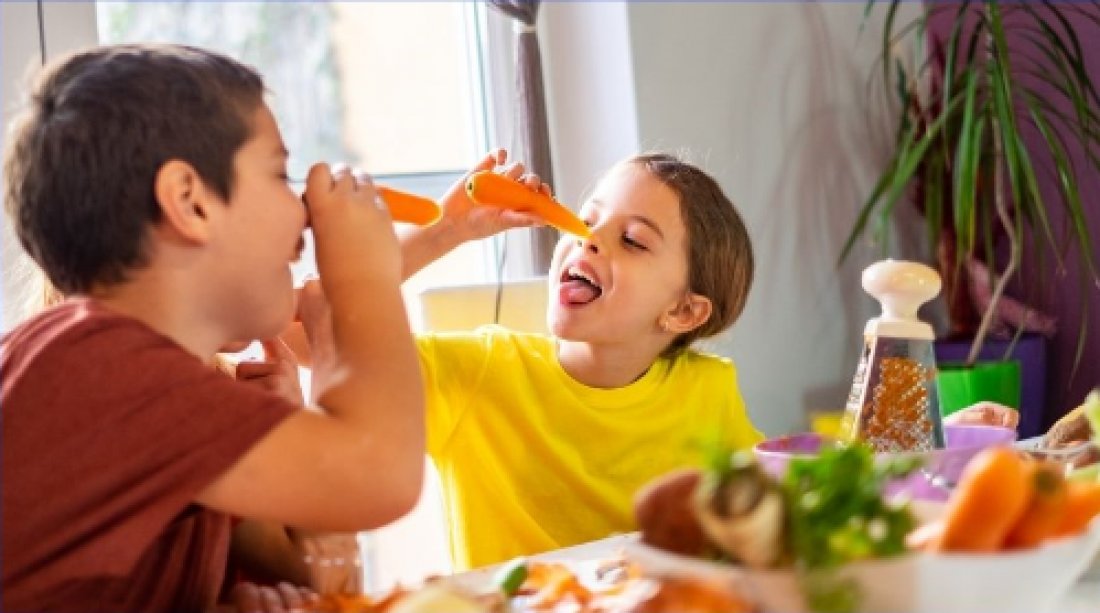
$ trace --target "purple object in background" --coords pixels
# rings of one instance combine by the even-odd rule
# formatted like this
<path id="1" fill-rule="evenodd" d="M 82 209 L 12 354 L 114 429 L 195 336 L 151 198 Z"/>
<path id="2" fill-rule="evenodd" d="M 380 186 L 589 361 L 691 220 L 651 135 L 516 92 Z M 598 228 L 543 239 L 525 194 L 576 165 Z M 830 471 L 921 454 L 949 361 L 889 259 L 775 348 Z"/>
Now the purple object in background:
<path id="1" fill-rule="evenodd" d="M 1020 361 L 1021 373 L 1020 406 L 1016 407 L 1019 412 L 1018 430 L 1020 437 L 1026 439 L 1043 434 L 1047 427 L 1044 423 L 1044 400 L 1047 384 L 1047 340 L 1037 333 L 1023 333 L 1007 359 Z M 938 364 L 965 361 L 971 345 L 971 341 L 953 341 L 937 340 L 934 344 L 935 357 Z M 998 360 L 1005 359 L 1005 354 L 1011 342 L 1007 340 L 995 339 L 987 339 L 979 354 L 979 360 Z"/>
<path id="2" fill-rule="evenodd" d="M 958 479 L 964 467 L 977 452 L 986 447 L 1011 444 L 1016 438 L 1016 431 L 999 426 L 946 424 L 944 430 L 947 449 L 900 454 L 877 454 L 877 458 L 906 457 L 917 456 L 924 459 L 923 470 L 906 478 L 887 485 L 887 493 L 891 495 L 905 493 L 915 499 L 945 501 L 949 490 Z M 754 453 L 763 468 L 775 478 L 784 477 L 790 459 L 798 457 L 812 457 L 818 453 L 824 440 L 820 435 L 813 433 L 802 433 L 764 441 L 755 446 Z"/>

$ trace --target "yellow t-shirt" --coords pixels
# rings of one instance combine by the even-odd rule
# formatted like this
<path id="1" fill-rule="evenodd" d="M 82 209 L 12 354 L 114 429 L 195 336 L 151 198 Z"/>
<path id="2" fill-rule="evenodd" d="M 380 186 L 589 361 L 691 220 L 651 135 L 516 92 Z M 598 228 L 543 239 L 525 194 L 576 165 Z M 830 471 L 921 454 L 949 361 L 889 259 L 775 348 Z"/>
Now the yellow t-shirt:
<path id="1" fill-rule="evenodd" d="M 718 440 L 737 448 L 747 448 L 763 438 L 747 418 L 732 362 L 726 359 L 691 351 L 672 361 L 660 359 L 635 383 L 616 389 L 590 388 L 571 378 L 558 363 L 553 337 L 515 332 L 490 325 L 471 333 L 444 333 L 421 335 L 418 342 L 426 388 L 428 449 L 440 474 L 452 555 L 457 571 L 635 530 L 631 503 L 635 492 L 650 479 L 677 468 L 704 464 L 706 443 Z"/>

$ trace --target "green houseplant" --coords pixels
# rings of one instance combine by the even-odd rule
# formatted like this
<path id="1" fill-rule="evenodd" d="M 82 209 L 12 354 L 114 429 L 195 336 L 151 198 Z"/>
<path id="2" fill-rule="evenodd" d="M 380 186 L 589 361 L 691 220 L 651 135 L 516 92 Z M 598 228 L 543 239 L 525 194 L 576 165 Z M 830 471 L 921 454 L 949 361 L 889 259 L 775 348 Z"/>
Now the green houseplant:
<path id="1" fill-rule="evenodd" d="M 1079 37 L 1100 35 L 1098 3 L 964 1 L 948 3 L 922 2 L 916 19 L 899 24 L 899 0 L 866 4 L 865 15 L 885 10 L 881 56 L 882 77 L 899 95 L 901 114 L 895 151 L 860 211 L 840 257 L 842 262 L 876 218 L 880 229 L 892 218 L 898 201 L 907 196 L 925 217 L 929 247 L 943 280 L 951 337 L 972 339 L 966 366 L 973 366 L 1000 309 L 1011 300 L 1005 289 L 1019 274 L 1023 257 L 1052 258 L 1059 270 L 1069 255 L 1082 259 L 1082 290 L 1100 281 L 1081 195 L 1080 178 L 1100 171 L 1100 96 L 1086 69 Z M 911 36 L 926 50 L 911 68 L 895 56 L 896 45 Z M 978 278 L 988 274 L 988 295 L 984 305 L 972 300 Z M 1057 196 L 1044 195 L 1040 183 L 1053 170 Z M 1087 328 L 1085 319 L 1078 323 L 1078 361 L 1084 345 Z M 1065 224 L 1051 222 L 1055 207 Z M 1024 249 L 1029 238 L 1034 248 Z"/>

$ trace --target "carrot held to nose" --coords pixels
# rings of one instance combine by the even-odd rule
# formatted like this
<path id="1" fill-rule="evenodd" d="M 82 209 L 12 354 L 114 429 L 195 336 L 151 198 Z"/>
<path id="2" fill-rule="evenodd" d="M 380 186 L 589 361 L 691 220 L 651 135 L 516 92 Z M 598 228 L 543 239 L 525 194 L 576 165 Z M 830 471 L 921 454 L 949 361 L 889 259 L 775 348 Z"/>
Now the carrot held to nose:
<path id="1" fill-rule="evenodd" d="M 410 223 L 418 225 L 429 225 L 435 222 L 441 215 L 441 210 L 439 206 L 434 200 L 385 186 L 376 184 L 375 188 L 377 193 L 389 210 L 391 217 L 394 221 Z"/>
<path id="2" fill-rule="evenodd" d="M 565 206 L 543 193 L 534 191 L 517 181 L 490 171 L 482 171 L 473 174 L 468 181 L 466 187 L 468 196 L 477 204 L 501 207 L 532 213 L 540 217 L 549 225 L 582 238 L 590 237 L 590 231 L 587 225 Z"/>

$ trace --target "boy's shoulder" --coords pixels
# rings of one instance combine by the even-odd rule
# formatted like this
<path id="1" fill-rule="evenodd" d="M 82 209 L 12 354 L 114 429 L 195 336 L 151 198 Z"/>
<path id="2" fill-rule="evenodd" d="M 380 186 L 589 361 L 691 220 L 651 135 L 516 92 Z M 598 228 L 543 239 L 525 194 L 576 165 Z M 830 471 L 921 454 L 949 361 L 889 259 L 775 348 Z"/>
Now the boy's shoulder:
<path id="1" fill-rule="evenodd" d="M 19 375 L 23 369 L 46 355 L 69 348 L 76 342 L 89 335 L 104 332 L 110 333 L 112 328 L 123 332 L 128 328 L 126 318 L 111 313 L 99 307 L 91 300 L 77 298 L 68 300 L 52 308 L 42 311 L 23 322 L 0 338 L 0 362 L 4 373 L 5 385 Z"/>
<path id="2" fill-rule="evenodd" d="M 35 315 L 6 334 L 0 342 L 0 371 L 3 375 L 1 399 L 33 397 L 51 392 L 51 386 L 67 387 L 69 396 L 81 387 L 125 387 L 137 380 L 154 387 L 159 376 L 173 376 L 173 370 L 188 364 L 202 369 L 202 363 L 177 344 L 135 319 L 109 310 L 90 299 L 75 298 Z"/>

